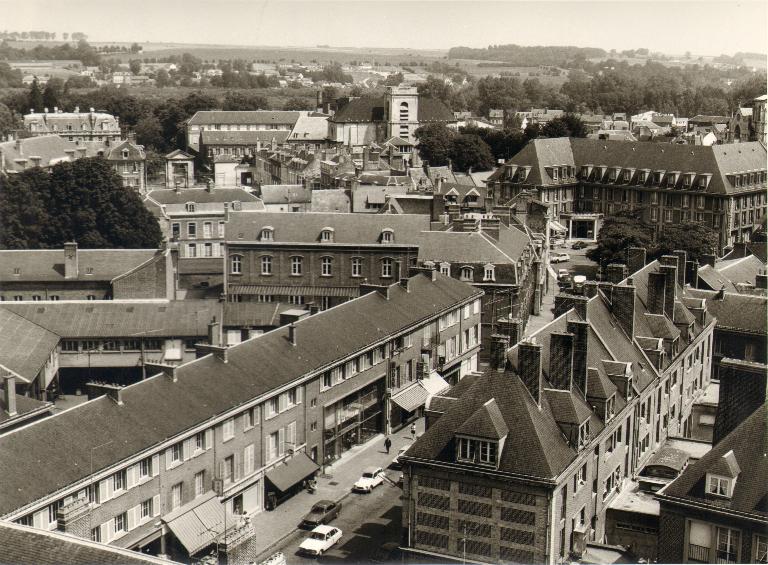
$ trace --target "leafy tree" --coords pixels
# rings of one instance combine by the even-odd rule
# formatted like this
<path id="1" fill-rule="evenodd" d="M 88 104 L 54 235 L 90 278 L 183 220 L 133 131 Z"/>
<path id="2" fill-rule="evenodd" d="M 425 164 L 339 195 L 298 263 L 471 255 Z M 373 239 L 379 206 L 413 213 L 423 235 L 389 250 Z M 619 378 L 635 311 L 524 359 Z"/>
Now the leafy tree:
<path id="1" fill-rule="evenodd" d="M 621 213 L 614 216 L 605 217 L 597 238 L 597 246 L 587 252 L 587 257 L 603 266 L 612 263 L 626 263 L 626 252 L 629 247 L 642 247 L 647 249 L 651 248 L 653 240 L 653 229 L 639 221 L 638 216 L 630 213 Z"/>
<path id="2" fill-rule="evenodd" d="M 287 100 L 283 108 L 285 110 L 292 111 L 305 111 L 313 109 L 313 104 L 308 100 L 304 98 L 293 97 Z"/>
<path id="3" fill-rule="evenodd" d="M 451 87 L 443 80 L 430 74 L 426 81 L 418 85 L 417 89 L 420 95 L 426 97 L 439 100 L 452 107 L 450 104 L 453 92 Z"/>
<path id="4" fill-rule="evenodd" d="M 572 114 L 564 114 L 566 115 L 551 120 L 541 128 L 541 135 L 545 137 L 586 137 L 587 133 L 587 129 L 584 123 L 576 116 Z"/>
<path id="5" fill-rule="evenodd" d="M 0 217 L 4 219 L 0 224 L 0 248 L 7 249 L 34 249 L 48 246 L 42 233 L 49 222 L 49 217 L 47 201 L 47 190 L 50 176 L 40 168 L 34 168 L 17 175 L 0 175 Z"/>
<path id="6" fill-rule="evenodd" d="M 60 98 L 63 88 L 63 81 L 58 78 L 50 78 L 48 81 L 43 91 L 42 98 L 43 106 L 47 108 L 51 111 L 56 107 L 60 105 Z"/>
<path id="7" fill-rule="evenodd" d="M 165 69 L 160 69 L 156 72 L 155 79 L 155 83 L 158 88 L 163 88 L 171 85 L 172 82 L 168 73 Z"/>
<path id="8" fill-rule="evenodd" d="M 449 154 L 455 170 L 467 172 L 470 168 L 476 171 L 484 171 L 492 169 L 494 165 L 494 159 L 489 146 L 478 135 L 466 134 L 460 134 L 452 139 Z"/>
<path id="9" fill-rule="evenodd" d="M 225 94 L 223 105 L 223 109 L 231 111 L 240 111 L 263 110 L 269 109 L 269 104 L 267 99 L 263 96 L 234 91 L 230 91 Z"/>
<path id="10" fill-rule="evenodd" d="M 651 257 L 657 258 L 663 255 L 671 253 L 676 250 L 683 250 L 687 252 L 688 260 L 698 260 L 702 255 L 711 253 L 719 247 L 718 233 L 711 228 L 702 223 L 696 222 L 681 222 L 681 223 L 665 225 L 664 229 L 659 235 Z"/>
<path id="11" fill-rule="evenodd" d="M 44 106 L 43 99 L 38 82 L 37 78 L 36 76 L 31 84 L 28 100 L 28 108 L 33 109 L 39 112 L 43 110 Z"/>
<path id="12" fill-rule="evenodd" d="M 170 150 L 169 143 L 163 138 L 163 130 L 160 122 L 154 114 L 150 114 L 141 118 L 134 128 L 136 136 L 137 143 L 143 145 L 148 148 L 164 152 Z"/>
<path id="13" fill-rule="evenodd" d="M 141 72 L 142 67 L 142 63 L 141 60 L 137 59 L 133 59 L 129 61 L 129 68 L 132 74 L 137 75 Z"/>
<path id="14" fill-rule="evenodd" d="M 142 51 L 142 47 L 137 43 L 134 42 L 131 46 L 130 48 L 130 52 L 136 54 L 134 53 L 139 53 Z"/>
<path id="15" fill-rule="evenodd" d="M 418 147 L 421 158 L 433 166 L 443 166 L 447 164 L 451 154 L 451 148 L 453 139 L 457 134 L 440 123 L 433 123 L 421 127 L 416 130 L 415 134 L 418 140 Z"/>
<path id="16" fill-rule="evenodd" d="M 0 102 L 0 139 L 1 139 L 14 131 L 23 127 L 18 115 L 4 104 Z"/>
<path id="17" fill-rule="evenodd" d="M 146 170 L 148 179 L 155 179 L 165 171 L 165 167 L 166 165 L 164 156 L 152 150 L 145 150 L 146 160 Z"/>
<path id="18" fill-rule="evenodd" d="M 404 81 L 404 77 L 402 73 L 398 72 L 399 73 L 394 73 L 387 76 L 383 82 L 384 86 L 398 86 Z"/>

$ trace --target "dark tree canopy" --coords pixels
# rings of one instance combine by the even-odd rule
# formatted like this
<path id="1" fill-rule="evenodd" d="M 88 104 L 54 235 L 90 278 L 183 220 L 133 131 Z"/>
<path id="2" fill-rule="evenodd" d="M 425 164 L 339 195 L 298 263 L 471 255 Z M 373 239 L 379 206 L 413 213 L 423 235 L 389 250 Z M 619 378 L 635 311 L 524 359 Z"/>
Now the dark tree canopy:
<path id="1" fill-rule="evenodd" d="M 293 97 L 286 101 L 283 110 L 290 111 L 305 111 L 313 109 L 313 105 L 308 99 L 304 98 Z"/>
<path id="2" fill-rule="evenodd" d="M 432 123 L 421 127 L 416 130 L 415 134 L 419 141 L 418 149 L 421 159 L 433 166 L 443 166 L 447 164 L 450 157 L 451 147 L 455 132 L 446 127 L 444 124 L 436 123 Z"/>
<path id="3" fill-rule="evenodd" d="M 49 173 L 37 168 L 0 178 L 0 216 L 4 219 L 0 226 L 0 247 L 10 249 L 58 248 L 68 241 L 77 241 L 82 248 L 154 248 L 160 245 L 162 236 L 157 220 L 143 205 L 138 194 L 130 189 L 123 187 L 120 179 L 107 162 L 100 158 L 89 158 L 55 165 Z"/>
<path id="4" fill-rule="evenodd" d="M 453 138 L 449 154 L 452 161 L 454 170 L 466 172 L 471 169 L 475 171 L 486 171 L 492 169 L 494 165 L 494 159 L 488 144 L 483 141 L 479 136 L 471 134 L 459 134 Z"/>
<path id="5" fill-rule="evenodd" d="M 719 239 L 716 231 L 702 223 L 696 222 L 683 222 L 667 225 L 659 235 L 651 257 L 657 258 L 662 255 L 669 254 L 676 250 L 686 250 L 688 260 L 699 260 L 701 255 L 713 253 L 718 249 Z"/>

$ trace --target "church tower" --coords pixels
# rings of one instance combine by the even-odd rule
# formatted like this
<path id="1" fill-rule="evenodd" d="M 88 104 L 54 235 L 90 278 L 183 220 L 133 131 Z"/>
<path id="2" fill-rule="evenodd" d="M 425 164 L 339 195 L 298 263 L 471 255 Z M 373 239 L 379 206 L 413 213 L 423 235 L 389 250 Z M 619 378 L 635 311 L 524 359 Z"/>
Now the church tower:
<path id="1" fill-rule="evenodd" d="M 387 123 L 387 139 L 396 136 L 411 143 L 415 143 L 415 130 L 419 127 L 418 116 L 418 109 L 419 99 L 416 87 L 406 86 L 393 86 L 387 88 L 385 107 Z"/>

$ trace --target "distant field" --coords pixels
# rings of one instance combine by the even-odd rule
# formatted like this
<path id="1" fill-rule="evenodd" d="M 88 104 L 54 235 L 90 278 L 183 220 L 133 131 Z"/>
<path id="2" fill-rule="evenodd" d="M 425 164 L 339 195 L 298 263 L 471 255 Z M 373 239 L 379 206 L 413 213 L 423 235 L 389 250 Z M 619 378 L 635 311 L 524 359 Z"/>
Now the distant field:
<path id="1" fill-rule="evenodd" d="M 481 61 L 461 59 L 453 59 L 449 61 L 453 66 L 458 62 L 461 69 L 476 77 L 481 77 L 500 74 L 524 80 L 528 78 L 536 78 L 544 85 L 559 87 L 568 80 L 568 70 L 561 69 L 561 76 L 552 76 L 545 73 L 547 72 L 537 67 L 520 67 L 506 66 L 496 61 Z M 489 66 L 480 66 L 480 64 L 487 65 Z"/>

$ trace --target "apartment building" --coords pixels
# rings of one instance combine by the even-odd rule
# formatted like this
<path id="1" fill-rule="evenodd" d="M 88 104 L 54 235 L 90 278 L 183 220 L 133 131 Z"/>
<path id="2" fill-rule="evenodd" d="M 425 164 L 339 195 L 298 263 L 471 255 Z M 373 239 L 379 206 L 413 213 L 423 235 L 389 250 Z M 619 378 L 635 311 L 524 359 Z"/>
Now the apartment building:
<path id="1" fill-rule="evenodd" d="M 283 141 L 287 138 L 301 116 L 303 112 L 293 111 L 270 111 L 266 110 L 246 111 L 215 111 L 198 111 L 187 121 L 186 132 L 187 148 L 199 152 L 201 134 L 208 131 L 217 132 L 240 132 L 233 135 L 238 136 L 249 136 L 248 132 L 262 132 L 268 130 L 275 136 L 283 137 Z M 256 133 L 254 142 L 259 141 L 264 142 L 263 133 Z M 256 142 L 248 145 L 257 146 Z"/>
<path id="2" fill-rule="evenodd" d="M 764 456 L 768 442 L 768 406 L 762 404 L 730 433 L 723 438 L 700 460 L 687 468 L 680 476 L 657 495 L 661 506 L 659 537 L 659 563 L 764 563 L 768 561 L 768 510 L 765 503 L 768 495 L 765 478 L 768 473 L 768 459 Z"/>
<path id="3" fill-rule="evenodd" d="M 432 398 L 427 407 L 427 429 L 405 456 L 402 542 L 410 551 L 436 558 L 464 559 L 476 562 L 558 563 L 579 552 L 588 541 L 605 542 L 605 512 L 626 482 L 641 471 L 670 436 L 688 435 L 692 404 L 709 383 L 714 319 L 706 313 L 706 301 L 686 298 L 675 257 L 667 257 L 661 262 L 654 262 L 617 284 L 606 284 L 575 303 L 573 308 L 509 350 L 507 335 L 494 335 L 490 369 L 484 374 L 464 379 L 447 392 Z"/>
<path id="4" fill-rule="evenodd" d="M 389 420 L 390 404 L 401 402 L 403 392 L 425 399 L 428 393 L 415 391 L 441 384 L 440 369 L 448 361 L 473 366 L 479 339 L 479 290 L 430 270 L 388 286 L 371 287 L 357 300 L 227 348 L 210 345 L 201 348 L 201 358 L 179 366 L 160 365 L 162 373 L 125 388 L 104 386 L 105 395 L 0 437 L 0 471 L 6 479 L 0 485 L 0 514 L 3 519 L 47 530 L 57 530 L 117 546 L 164 554 L 185 562 L 216 542 L 224 522 L 228 531 L 217 541 L 225 553 L 253 534 L 242 515 L 256 513 L 292 494 L 302 480 L 347 449 L 399 424 Z M 202 519 L 210 527 L 188 530 Z"/>
<path id="5" fill-rule="evenodd" d="M 660 231 L 665 225 L 687 221 L 702 222 L 719 232 L 721 248 L 749 239 L 766 213 L 766 147 L 758 142 L 748 142 L 735 145 L 696 146 L 584 139 L 555 138 L 533 140 L 488 179 L 489 198 L 496 204 L 503 204 L 524 190 L 533 190 L 537 198 L 553 208 L 554 218 L 567 227 L 570 238 L 596 240 L 603 217 L 628 209 L 640 212 L 642 220 Z"/>

